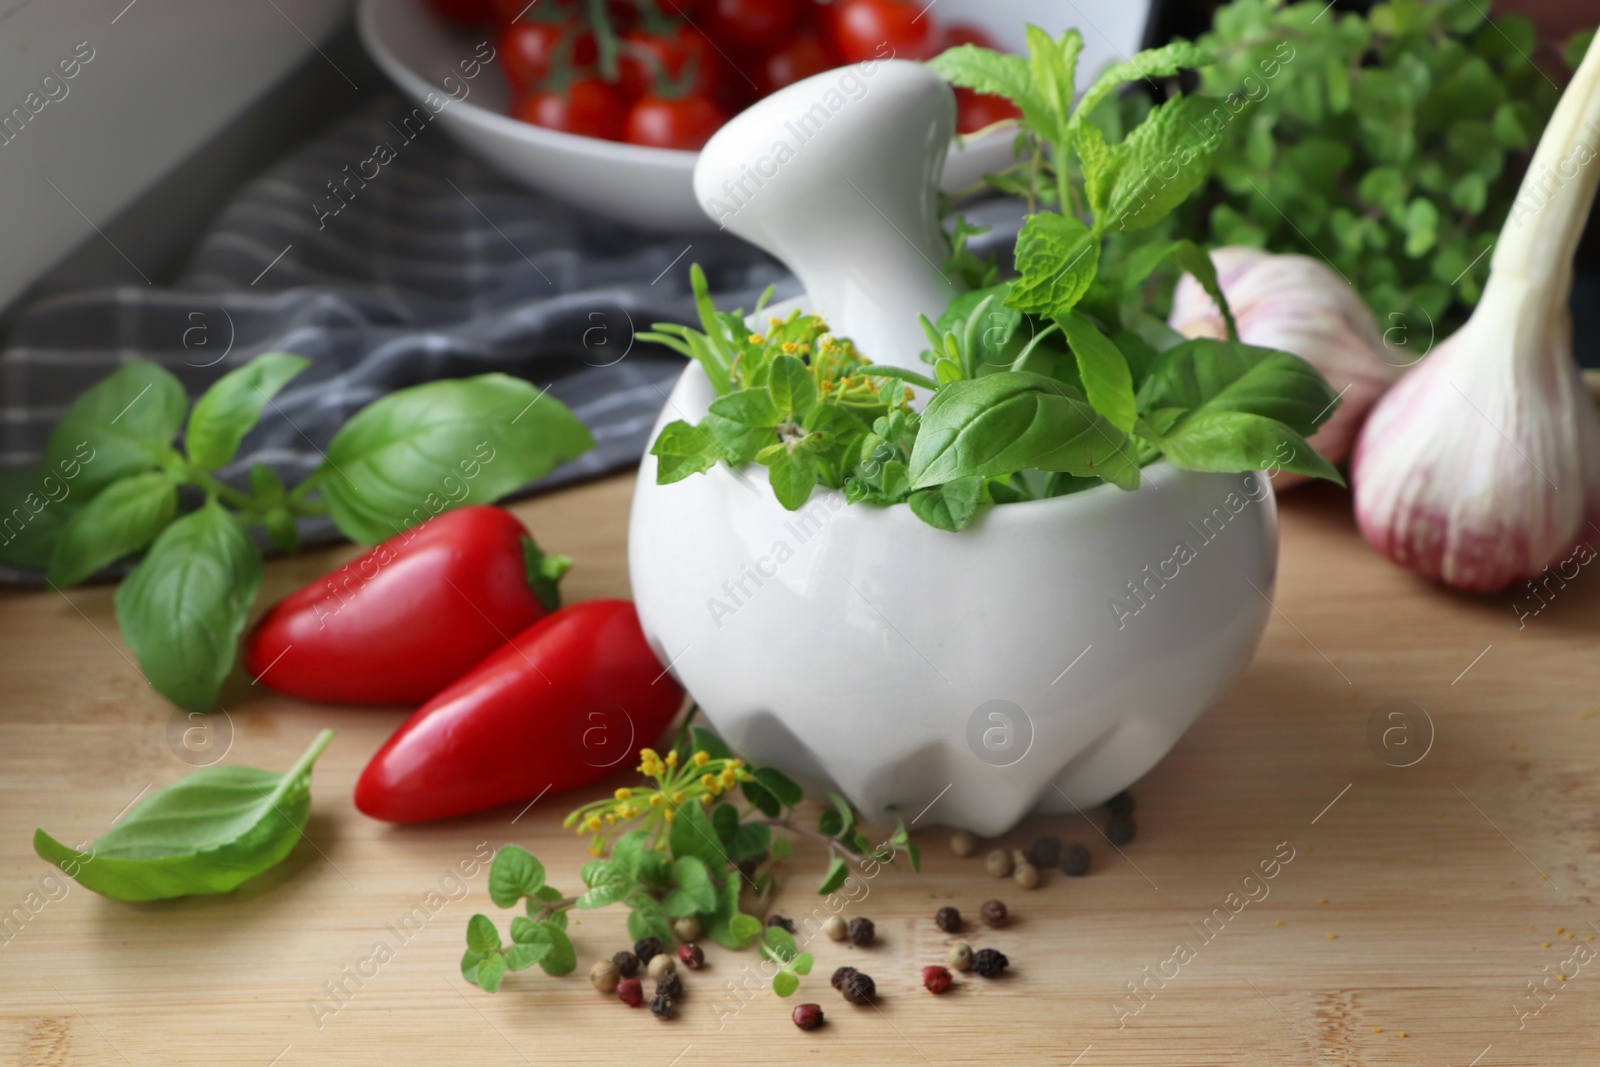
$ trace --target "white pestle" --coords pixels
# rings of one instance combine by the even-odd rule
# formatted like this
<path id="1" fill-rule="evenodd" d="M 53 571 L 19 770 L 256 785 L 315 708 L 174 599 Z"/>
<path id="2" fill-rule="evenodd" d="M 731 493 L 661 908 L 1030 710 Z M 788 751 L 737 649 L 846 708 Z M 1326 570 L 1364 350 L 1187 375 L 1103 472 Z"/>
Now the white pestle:
<path id="1" fill-rule="evenodd" d="M 799 277 L 811 309 L 822 315 L 835 335 L 852 339 L 864 357 L 876 363 L 926 371 L 918 353 L 927 346 L 917 315 L 937 319 L 956 292 L 940 270 L 949 248 L 938 222 L 938 183 L 953 132 L 954 106 L 951 89 L 923 64 L 899 60 L 871 60 L 810 77 L 759 101 L 723 126 L 702 149 L 694 174 L 695 195 L 707 213 L 723 227 L 774 255 Z"/>

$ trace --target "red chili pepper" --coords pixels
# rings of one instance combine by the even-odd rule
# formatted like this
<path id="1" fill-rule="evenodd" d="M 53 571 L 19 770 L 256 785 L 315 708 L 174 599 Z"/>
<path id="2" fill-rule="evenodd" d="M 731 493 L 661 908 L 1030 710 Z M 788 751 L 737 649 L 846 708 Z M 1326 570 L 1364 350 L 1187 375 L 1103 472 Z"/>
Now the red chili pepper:
<path id="1" fill-rule="evenodd" d="M 355 788 L 355 806 L 370 816 L 398 823 L 444 818 L 583 785 L 632 765 L 640 749 L 654 743 L 679 711 L 684 694 L 646 642 L 631 601 L 593 600 L 571 605 L 534 624 L 417 711 L 390 738 L 365 768 Z"/>
<path id="2" fill-rule="evenodd" d="M 247 639 L 245 663 L 250 676 L 273 690 L 304 699 L 329 702 L 414 705 L 427 701 L 521 631 L 561 605 L 556 582 L 571 564 L 564 556 L 544 556 L 517 517 L 498 507 L 471 506 L 444 513 L 385 542 L 350 563 L 296 591 L 270 608 Z"/>

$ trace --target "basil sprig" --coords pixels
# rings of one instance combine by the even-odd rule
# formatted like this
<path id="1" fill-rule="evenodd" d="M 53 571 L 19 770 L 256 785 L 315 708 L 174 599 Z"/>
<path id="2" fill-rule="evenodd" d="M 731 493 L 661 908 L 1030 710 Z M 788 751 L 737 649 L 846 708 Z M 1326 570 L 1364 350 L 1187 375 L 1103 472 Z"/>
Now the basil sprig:
<path id="1" fill-rule="evenodd" d="M 334 731 L 323 730 L 291 769 L 281 774 L 244 766 L 216 766 L 200 769 L 143 799 L 119 822 L 84 851 L 66 846 L 41 829 L 35 831 L 35 852 L 92 891 L 116 900 L 142 901 L 227 892 L 285 860 L 302 835 L 309 815 L 312 765 L 331 741 Z"/>
<path id="2" fill-rule="evenodd" d="M 217 478 L 276 395 L 310 364 L 300 356 L 268 352 L 220 377 L 190 408 L 176 377 L 151 362 L 131 362 L 81 395 L 53 431 L 40 469 L 8 479 L 0 516 L 0 559 L 47 568 L 52 586 L 66 588 L 135 553 L 146 552 L 116 595 L 117 620 L 147 679 L 160 693 L 190 711 L 212 710 L 261 581 L 261 552 L 249 531 L 256 526 L 286 551 L 296 547 L 295 518 L 328 513 L 342 533 L 360 543 L 376 543 L 453 507 L 492 501 L 594 446 L 591 435 L 564 405 L 529 383 L 499 373 L 431 383 L 391 393 L 358 412 L 333 436 L 322 465 L 292 490 L 267 466 L 253 467 L 244 488 Z M 179 514 L 185 497 L 199 498 L 195 509 Z"/>

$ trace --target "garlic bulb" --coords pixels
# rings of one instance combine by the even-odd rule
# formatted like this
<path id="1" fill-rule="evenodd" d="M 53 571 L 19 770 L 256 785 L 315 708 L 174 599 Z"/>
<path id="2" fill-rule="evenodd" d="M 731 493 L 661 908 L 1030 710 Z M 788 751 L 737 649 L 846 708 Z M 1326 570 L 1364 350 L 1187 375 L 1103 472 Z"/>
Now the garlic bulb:
<path id="1" fill-rule="evenodd" d="M 1360 296 L 1323 261 L 1300 255 L 1276 255 L 1248 247 L 1231 246 L 1210 251 L 1221 288 L 1236 319 L 1241 342 L 1284 351 L 1302 357 L 1318 369 L 1341 396 L 1340 406 L 1308 441 L 1332 463 L 1345 459 L 1369 409 L 1400 374 L 1397 367 L 1381 358 L 1382 341 L 1376 319 Z M 1169 325 L 1186 336 L 1226 339 L 1225 327 L 1219 309 L 1192 276 L 1185 273 L 1176 287 Z M 1279 491 L 1306 480 L 1302 475 L 1280 472 L 1273 481 Z"/>
<path id="2" fill-rule="evenodd" d="M 1597 501 L 1588 484 L 1600 480 L 1600 418 L 1571 358 L 1572 261 L 1600 174 L 1600 47 L 1589 52 L 1563 95 L 1542 138 L 1494 252 L 1484 295 L 1468 322 L 1405 376 L 1376 406 L 1357 444 L 1352 464 L 1357 519 L 1363 534 L 1378 551 L 1399 563 L 1464 591 L 1491 591 L 1539 574 L 1545 566 L 1567 554 L 1584 531 L 1588 505 Z"/>

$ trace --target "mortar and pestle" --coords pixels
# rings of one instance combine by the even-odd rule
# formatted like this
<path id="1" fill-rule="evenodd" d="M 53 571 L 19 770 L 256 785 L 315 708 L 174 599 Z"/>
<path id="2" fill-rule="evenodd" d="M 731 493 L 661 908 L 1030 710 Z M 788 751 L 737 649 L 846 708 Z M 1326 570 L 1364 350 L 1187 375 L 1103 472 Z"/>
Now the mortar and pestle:
<path id="1" fill-rule="evenodd" d="M 1100 804 L 1147 772 L 1249 663 L 1268 616 L 1276 566 L 1277 516 L 1270 483 L 1263 474 L 1200 474 L 1153 463 L 1133 493 L 1107 485 L 1063 497 L 991 507 L 960 534 L 923 524 L 906 506 L 847 505 L 842 493 L 819 486 L 802 509 L 789 513 L 776 501 L 759 464 L 733 470 L 725 464 L 671 485 L 656 485 L 656 458 L 644 456 L 628 531 L 633 594 L 647 639 L 734 750 L 816 787 L 837 789 L 875 821 L 896 810 L 906 819 L 996 836 L 1032 810 L 1070 811 Z M 784 261 L 806 288 L 794 304 L 817 312 L 872 361 L 926 371 L 918 313 L 936 319 L 955 291 L 938 270 L 949 249 L 936 217 L 938 182 L 953 123 L 952 91 L 921 64 L 891 60 L 819 74 L 764 99 L 724 126 L 705 147 L 695 173 L 696 195 L 713 219 Z M 701 418 L 716 395 L 698 364 L 688 365 L 656 424 Z M 865 91 L 845 92 L 840 80 L 853 72 Z"/>

